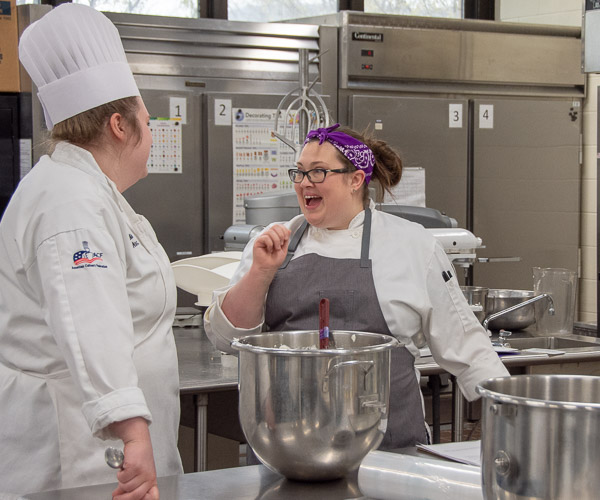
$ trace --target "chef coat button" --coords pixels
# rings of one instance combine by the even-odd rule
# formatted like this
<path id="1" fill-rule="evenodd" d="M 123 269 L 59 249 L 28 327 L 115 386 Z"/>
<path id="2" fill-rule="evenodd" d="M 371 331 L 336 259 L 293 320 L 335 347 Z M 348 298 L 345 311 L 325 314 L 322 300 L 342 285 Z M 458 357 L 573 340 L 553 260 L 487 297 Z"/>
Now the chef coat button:
<path id="1" fill-rule="evenodd" d="M 318 240 L 321 239 L 321 235 L 320 231 L 315 231 L 314 236 L 314 238 Z"/>
<path id="2" fill-rule="evenodd" d="M 360 232 L 357 230 L 353 232 L 352 235 L 353 238 L 358 238 L 360 236 Z"/>

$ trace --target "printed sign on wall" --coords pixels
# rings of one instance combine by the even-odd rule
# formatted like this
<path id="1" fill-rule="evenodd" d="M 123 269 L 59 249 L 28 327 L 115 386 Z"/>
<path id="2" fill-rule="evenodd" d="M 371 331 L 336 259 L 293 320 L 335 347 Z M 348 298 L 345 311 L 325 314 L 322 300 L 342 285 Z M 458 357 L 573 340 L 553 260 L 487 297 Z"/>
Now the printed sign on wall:
<path id="1" fill-rule="evenodd" d="M 275 124 L 276 109 L 232 108 L 233 180 L 233 224 L 245 224 L 245 216 L 244 199 L 249 196 L 279 191 L 293 191 L 293 184 L 287 175 L 287 170 L 294 167 L 294 153 L 291 148 L 272 135 Z"/>
<path id="2" fill-rule="evenodd" d="M 150 127 L 153 141 L 147 165 L 149 174 L 164 173 L 173 173 L 178 174 L 182 173 L 182 126 L 181 122 L 167 118 L 156 118 L 152 117 L 150 120 Z"/>

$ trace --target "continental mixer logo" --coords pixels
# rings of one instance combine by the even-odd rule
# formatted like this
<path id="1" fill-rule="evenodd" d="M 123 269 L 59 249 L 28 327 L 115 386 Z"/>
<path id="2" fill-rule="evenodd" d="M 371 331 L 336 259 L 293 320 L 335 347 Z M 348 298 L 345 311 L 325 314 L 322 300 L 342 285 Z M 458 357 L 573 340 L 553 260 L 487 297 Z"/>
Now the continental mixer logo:
<path id="1" fill-rule="evenodd" d="M 92 252 L 89 246 L 87 241 L 82 241 L 82 245 L 83 249 L 78 251 L 73 254 L 73 265 L 72 269 L 79 269 L 91 267 L 106 268 L 108 267 L 102 263 L 103 259 L 102 260 L 103 252 Z"/>

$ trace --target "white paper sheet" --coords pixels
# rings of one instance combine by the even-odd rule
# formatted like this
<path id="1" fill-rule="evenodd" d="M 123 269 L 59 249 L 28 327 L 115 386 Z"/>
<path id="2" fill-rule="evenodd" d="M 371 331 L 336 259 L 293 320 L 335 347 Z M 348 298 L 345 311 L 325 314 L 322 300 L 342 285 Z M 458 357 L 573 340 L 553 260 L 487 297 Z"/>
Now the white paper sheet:
<path id="1" fill-rule="evenodd" d="M 400 183 L 393 187 L 391 194 L 385 191 L 384 198 L 384 203 L 402 205 L 426 207 L 425 190 L 425 169 L 422 167 L 403 167 L 402 176 Z"/>

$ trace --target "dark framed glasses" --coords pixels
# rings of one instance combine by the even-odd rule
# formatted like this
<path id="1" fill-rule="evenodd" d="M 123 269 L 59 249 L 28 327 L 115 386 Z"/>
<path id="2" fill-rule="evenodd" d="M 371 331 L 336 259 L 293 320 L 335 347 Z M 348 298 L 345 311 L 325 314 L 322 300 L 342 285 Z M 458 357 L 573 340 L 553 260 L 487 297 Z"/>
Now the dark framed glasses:
<path id="1" fill-rule="evenodd" d="M 303 181 L 304 177 L 308 177 L 308 180 L 313 183 L 323 183 L 328 173 L 344 173 L 349 172 L 345 169 L 328 169 L 316 168 L 308 171 L 304 171 L 297 169 L 289 169 L 288 172 L 290 178 L 293 183 L 300 183 Z"/>

